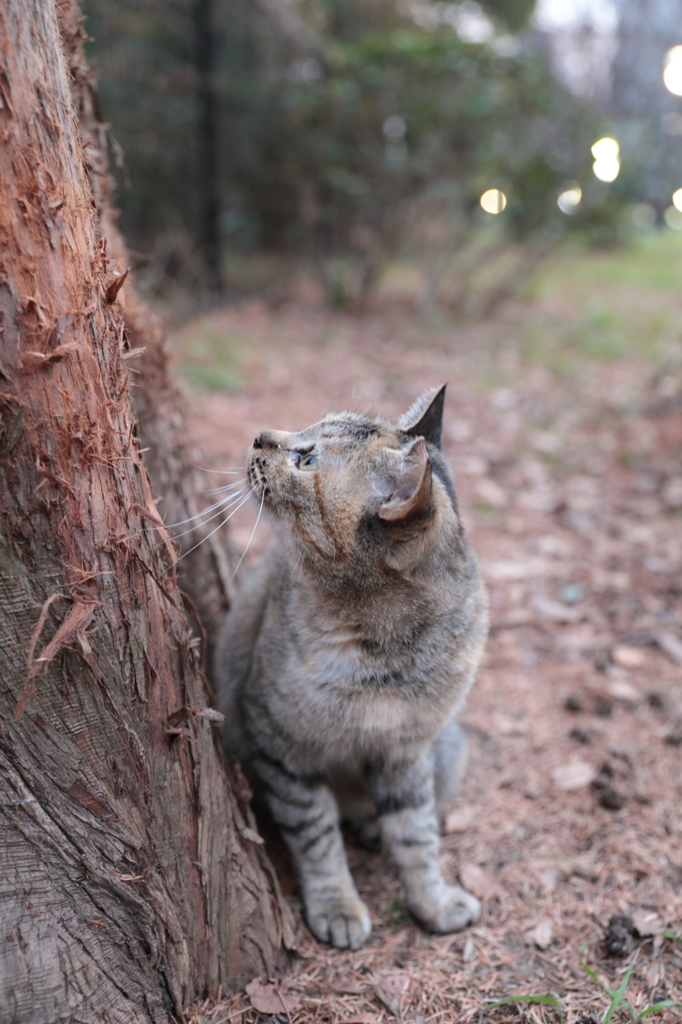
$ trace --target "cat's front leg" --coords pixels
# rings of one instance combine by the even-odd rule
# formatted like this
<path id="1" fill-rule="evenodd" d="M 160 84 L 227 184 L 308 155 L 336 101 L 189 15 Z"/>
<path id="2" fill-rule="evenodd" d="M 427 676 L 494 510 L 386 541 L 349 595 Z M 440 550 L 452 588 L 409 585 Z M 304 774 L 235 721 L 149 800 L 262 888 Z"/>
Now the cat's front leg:
<path id="1" fill-rule="evenodd" d="M 286 764 L 269 754 L 257 753 L 253 759 L 254 766 L 265 785 L 269 807 L 290 849 L 301 885 L 306 920 L 310 929 L 317 938 L 340 948 L 358 949 L 372 929 L 367 907 L 359 897 L 349 871 L 339 825 L 339 813 L 335 799 L 323 775 Z"/>
<path id="2" fill-rule="evenodd" d="M 446 933 L 457 931 L 478 920 L 480 913 L 480 901 L 460 887 L 447 884 L 442 877 L 438 860 L 439 839 L 434 787 L 433 752 L 429 750 L 420 757 L 391 765 L 384 761 L 368 769 L 367 780 L 375 800 L 383 844 L 391 853 L 399 869 L 409 909 L 423 925 L 433 931 Z"/>

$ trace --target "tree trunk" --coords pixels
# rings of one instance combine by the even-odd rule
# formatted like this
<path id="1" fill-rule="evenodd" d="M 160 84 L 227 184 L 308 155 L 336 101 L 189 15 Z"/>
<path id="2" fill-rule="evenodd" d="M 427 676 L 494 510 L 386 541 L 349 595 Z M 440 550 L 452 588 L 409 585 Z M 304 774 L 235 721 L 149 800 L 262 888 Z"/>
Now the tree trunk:
<path id="1" fill-rule="evenodd" d="M 183 522 L 196 515 L 206 503 L 200 500 L 206 481 L 196 468 L 198 457 L 188 440 L 184 424 L 185 402 L 170 371 L 164 331 L 160 320 L 138 296 L 129 277 L 119 297 L 131 350 L 135 350 L 133 387 L 131 393 L 145 464 L 150 474 L 155 496 L 162 498 L 160 509 L 166 522 Z M 112 204 L 113 181 L 109 172 L 107 153 L 108 129 L 101 121 L 94 77 L 84 56 L 82 19 L 75 0 L 66 0 L 57 9 L 63 48 L 69 65 L 72 100 L 77 113 L 85 163 L 97 210 L 96 232 L 106 241 L 106 252 L 119 272 L 124 272 L 130 265 L 128 253 L 117 227 L 117 214 Z M 225 529 L 212 534 L 213 526 L 198 528 L 180 539 L 183 560 L 178 567 L 179 585 L 189 604 L 203 640 L 204 664 L 210 667 L 219 628 L 229 607 L 233 566 Z M 206 540 L 199 548 L 193 548 L 202 537 Z"/>
<path id="2" fill-rule="evenodd" d="M 206 703 L 205 684 L 176 579 L 163 568 L 175 555 L 154 545 L 166 532 L 144 532 L 159 521 L 137 439 L 128 395 L 130 343 L 119 300 L 120 276 L 111 273 L 84 162 L 54 0 L 6 0 L 0 11 L 0 178 L 0 238 L 2 247 L 0 379 L 0 1023 L 57 1021 L 166 1022 L 190 1001 L 273 969 L 281 943 L 290 944 L 290 923 L 253 827 L 239 775 L 227 775 Z"/>

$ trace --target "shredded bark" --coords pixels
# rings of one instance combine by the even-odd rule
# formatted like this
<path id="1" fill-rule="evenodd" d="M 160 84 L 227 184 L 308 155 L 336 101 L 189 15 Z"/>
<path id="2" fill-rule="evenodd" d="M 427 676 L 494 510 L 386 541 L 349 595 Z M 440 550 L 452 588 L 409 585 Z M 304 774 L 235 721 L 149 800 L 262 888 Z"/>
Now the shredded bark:
<path id="1" fill-rule="evenodd" d="M 34 657 L 34 648 L 44 624 L 48 609 L 53 600 L 63 595 L 54 594 L 45 602 L 36 629 L 31 638 L 28 657 L 29 673 L 14 714 L 14 722 L 18 723 L 34 693 L 37 676 L 63 648 L 78 638 L 91 657 L 92 651 L 85 637 L 85 629 L 91 620 L 95 607 L 95 603 L 74 602 L 52 640 L 46 646 L 38 657 Z"/>

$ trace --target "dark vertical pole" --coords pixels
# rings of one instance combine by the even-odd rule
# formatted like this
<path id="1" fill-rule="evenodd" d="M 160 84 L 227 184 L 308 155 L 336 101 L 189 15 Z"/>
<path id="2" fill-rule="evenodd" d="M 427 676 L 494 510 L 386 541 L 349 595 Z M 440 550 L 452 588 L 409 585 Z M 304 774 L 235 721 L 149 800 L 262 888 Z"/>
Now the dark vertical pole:
<path id="1" fill-rule="evenodd" d="M 213 0 L 194 0 L 194 15 L 196 48 L 197 94 L 199 113 L 198 129 L 199 185 L 201 245 L 208 271 L 210 287 L 213 292 L 220 293 L 223 288 L 220 236 L 220 200 L 218 170 L 218 109 L 215 78 L 215 61 L 216 51 L 213 27 Z"/>

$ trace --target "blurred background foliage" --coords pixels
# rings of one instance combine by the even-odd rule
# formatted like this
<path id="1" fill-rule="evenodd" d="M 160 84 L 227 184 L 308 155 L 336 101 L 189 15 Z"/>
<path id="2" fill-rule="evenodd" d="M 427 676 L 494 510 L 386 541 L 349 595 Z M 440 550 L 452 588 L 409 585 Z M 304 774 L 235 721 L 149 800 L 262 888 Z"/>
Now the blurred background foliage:
<path id="1" fill-rule="evenodd" d="M 419 260 L 424 278 L 419 301 L 427 308 L 438 303 L 480 314 L 506 296 L 568 231 L 603 245 L 617 240 L 625 204 L 636 196 L 636 183 L 626 171 L 609 186 L 592 176 L 590 146 L 609 123 L 593 103 L 565 87 L 553 73 L 547 45 L 530 26 L 535 0 L 435 3 L 424 0 L 134 0 L 86 0 L 91 57 L 98 75 L 103 119 L 111 124 L 124 233 L 136 254 L 147 289 L 159 295 L 177 282 L 197 295 L 226 288 L 237 293 L 270 286 L 301 266 L 319 280 L 333 305 L 366 300 L 395 256 Z M 479 199 L 487 189 L 500 189 L 507 201 L 502 217 L 483 212 Z M 569 216 L 557 206 L 558 195 L 580 183 L 583 199 Z"/>

